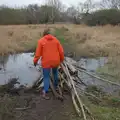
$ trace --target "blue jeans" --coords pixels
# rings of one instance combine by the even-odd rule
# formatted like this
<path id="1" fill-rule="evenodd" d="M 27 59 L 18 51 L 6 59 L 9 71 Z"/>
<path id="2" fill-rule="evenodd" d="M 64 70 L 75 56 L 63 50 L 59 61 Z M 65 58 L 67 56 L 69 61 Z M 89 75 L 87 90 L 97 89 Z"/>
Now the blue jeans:
<path id="1" fill-rule="evenodd" d="M 54 79 L 54 86 L 57 87 L 58 83 L 58 69 L 56 68 L 47 68 L 43 68 L 43 77 L 44 87 L 44 91 L 47 92 L 48 92 L 50 84 L 50 73 L 51 69 L 52 69 L 52 71 Z"/>

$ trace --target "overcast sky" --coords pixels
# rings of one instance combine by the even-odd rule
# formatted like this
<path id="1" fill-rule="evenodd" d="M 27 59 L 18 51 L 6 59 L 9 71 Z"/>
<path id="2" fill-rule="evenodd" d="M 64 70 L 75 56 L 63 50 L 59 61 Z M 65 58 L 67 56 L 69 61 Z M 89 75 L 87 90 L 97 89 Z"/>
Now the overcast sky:
<path id="1" fill-rule="evenodd" d="M 14 7 L 15 6 L 21 6 L 31 4 L 38 3 L 36 4 L 41 4 L 46 0 L 0 0 L 0 5 L 4 5 L 3 4 L 5 5 Z M 79 2 L 83 2 L 86 0 L 61 0 L 64 4 L 69 5 L 73 4 L 74 5 L 75 5 Z M 93 0 L 96 1 L 100 1 L 98 0 Z"/>

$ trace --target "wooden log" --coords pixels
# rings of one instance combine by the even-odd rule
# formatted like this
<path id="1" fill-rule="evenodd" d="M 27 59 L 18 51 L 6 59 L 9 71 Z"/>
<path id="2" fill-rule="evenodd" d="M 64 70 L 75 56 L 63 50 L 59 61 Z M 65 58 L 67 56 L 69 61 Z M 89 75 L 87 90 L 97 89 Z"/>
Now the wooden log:
<path id="1" fill-rule="evenodd" d="M 63 96 L 59 95 L 56 91 L 54 87 L 53 83 L 50 79 L 50 87 L 52 91 L 56 98 L 62 101 L 63 101 Z"/>
<path id="2" fill-rule="evenodd" d="M 85 112 L 83 106 L 83 104 L 77 92 L 73 81 L 71 75 L 70 77 L 69 71 L 67 67 L 66 63 L 64 63 L 65 67 L 65 70 L 67 74 L 68 78 L 69 80 L 70 78 L 70 82 L 74 92 L 78 101 L 80 105 L 83 116 L 84 120 L 87 120 Z"/>
<path id="3" fill-rule="evenodd" d="M 76 78 L 76 82 L 79 82 L 80 81 L 82 85 L 87 86 L 80 77 L 81 76 L 77 76 Z"/>
<path id="4" fill-rule="evenodd" d="M 65 57 L 65 61 L 72 64 L 73 65 L 77 64 L 77 62 L 71 58 L 67 57 Z"/>
<path id="5" fill-rule="evenodd" d="M 88 108 L 87 108 L 85 104 L 83 104 L 83 106 L 86 112 L 88 113 L 92 120 L 94 120 L 94 118 L 92 114 Z"/>
<path id="6" fill-rule="evenodd" d="M 79 71 L 83 72 L 89 75 L 90 75 L 90 76 L 102 81 L 115 85 L 120 87 L 120 84 L 110 81 L 111 80 L 104 79 L 92 74 L 91 73 L 81 69 L 81 68 L 78 67 L 80 66 L 77 66 Z"/>
<path id="7" fill-rule="evenodd" d="M 43 77 L 40 76 L 37 80 L 33 83 L 32 88 L 39 88 L 39 87 L 43 82 Z M 40 77 L 41 77 L 41 78 L 40 79 Z"/>
<path id="8" fill-rule="evenodd" d="M 61 88 L 58 84 L 58 89 L 60 96 L 63 96 L 63 93 Z"/>
<path id="9" fill-rule="evenodd" d="M 73 64 L 77 63 L 73 61 L 69 58 L 66 58 L 65 60 L 68 67 L 71 73 L 71 74 L 76 75 L 78 74 L 78 72 L 75 67 L 74 65 L 73 67 Z"/>
<path id="10" fill-rule="evenodd" d="M 63 84 L 65 83 L 64 79 L 62 79 L 60 72 L 59 74 L 59 78 L 60 82 L 59 83 L 62 89 L 63 89 Z"/>
<path id="11" fill-rule="evenodd" d="M 76 70 L 74 66 L 69 63 L 66 63 L 71 74 L 72 75 L 78 75 L 78 71 Z"/>
<path id="12" fill-rule="evenodd" d="M 102 100 L 94 95 L 94 94 L 86 92 L 80 88 L 80 87 L 76 85 L 77 89 L 78 87 L 82 93 L 83 91 L 83 95 L 84 94 L 91 97 L 96 99 L 97 101 L 102 102 Z"/>
<path id="13" fill-rule="evenodd" d="M 72 99 L 74 107 L 78 115 L 81 117 L 81 113 L 77 104 L 75 100 L 75 95 L 72 91 L 72 95 L 71 93 L 72 97 Z"/>
<path id="14" fill-rule="evenodd" d="M 70 83 L 69 76 L 64 65 L 64 64 L 65 63 L 61 64 L 62 70 L 65 72 L 63 73 L 67 76 L 67 80 L 66 78 L 65 81 L 71 90 L 72 87 Z"/>
<path id="15" fill-rule="evenodd" d="M 25 107 L 23 108 L 15 108 L 15 110 L 22 111 L 27 110 L 32 108 L 30 107 Z"/>
<path id="16" fill-rule="evenodd" d="M 62 82 L 63 80 L 64 84 L 63 88 L 65 89 L 66 87 L 66 90 L 70 92 L 71 90 L 70 85 L 69 87 L 69 82 L 65 79 L 63 75 L 61 73 Z"/>

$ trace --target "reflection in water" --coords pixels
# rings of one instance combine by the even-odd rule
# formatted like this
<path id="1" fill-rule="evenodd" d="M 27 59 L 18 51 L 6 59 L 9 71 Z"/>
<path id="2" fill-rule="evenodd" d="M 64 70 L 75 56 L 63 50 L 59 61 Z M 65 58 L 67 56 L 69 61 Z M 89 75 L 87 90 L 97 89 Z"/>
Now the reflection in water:
<path id="1" fill-rule="evenodd" d="M 97 59 L 89 58 L 84 59 L 86 58 L 81 58 L 79 62 L 81 67 L 85 68 L 87 71 L 95 72 L 97 69 L 98 68 L 103 67 L 107 62 L 107 58 L 105 57 L 101 57 Z"/>
<path id="2" fill-rule="evenodd" d="M 22 85 L 23 84 L 27 84 L 31 85 L 40 75 L 40 72 L 38 72 L 37 67 L 36 69 L 33 65 L 33 57 L 31 57 L 31 53 L 22 53 L 24 54 L 10 55 L 6 57 L 0 59 L 2 60 L 0 61 L 4 61 L 4 68 L 5 70 L 4 72 L 3 68 L 0 72 L 0 84 L 4 84 L 6 83 L 8 79 L 15 77 L 19 77 L 19 79 Z M 2 66 L 3 64 L 3 63 L 0 63 Z"/>
<path id="3" fill-rule="evenodd" d="M 2 71 L 2 68 L 5 72 L 5 66 L 8 60 L 9 56 L 0 56 L 0 68 Z"/>

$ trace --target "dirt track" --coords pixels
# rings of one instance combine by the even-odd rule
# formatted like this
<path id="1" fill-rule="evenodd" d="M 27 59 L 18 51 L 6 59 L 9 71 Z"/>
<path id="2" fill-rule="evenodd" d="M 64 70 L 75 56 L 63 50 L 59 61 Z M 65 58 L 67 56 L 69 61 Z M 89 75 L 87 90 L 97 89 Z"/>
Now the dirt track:
<path id="1" fill-rule="evenodd" d="M 50 94 L 51 98 L 50 100 L 46 100 L 42 99 L 40 95 L 31 95 L 32 99 L 31 103 L 34 104 L 32 108 L 33 109 L 29 109 L 25 111 L 18 111 L 16 112 L 16 116 L 20 116 L 15 118 L 18 120 L 74 120 L 74 119 L 76 120 L 76 116 L 77 117 L 74 109 L 72 103 L 70 96 L 66 95 L 65 94 L 65 98 L 64 102 L 62 102 L 54 98 L 52 94 L 51 96 Z"/>

